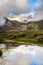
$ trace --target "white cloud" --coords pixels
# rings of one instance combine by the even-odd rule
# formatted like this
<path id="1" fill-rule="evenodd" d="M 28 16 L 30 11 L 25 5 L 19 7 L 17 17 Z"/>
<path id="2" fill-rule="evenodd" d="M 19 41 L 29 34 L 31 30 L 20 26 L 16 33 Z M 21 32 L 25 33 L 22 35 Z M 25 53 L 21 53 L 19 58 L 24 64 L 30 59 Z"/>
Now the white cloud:
<path id="1" fill-rule="evenodd" d="M 0 17 L 5 16 L 9 15 L 8 14 L 8 11 L 12 9 L 15 9 L 16 13 L 16 14 L 23 13 L 28 11 L 28 13 L 30 9 L 31 10 L 33 9 L 36 13 L 35 17 L 36 16 L 38 16 L 33 19 L 38 19 L 43 18 L 43 0 L 38 0 L 38 2 L 33 5 L 35 6 L 32 6 L 32 8 L 27 4 L 27 0 L 0 0 Z M 31 11 L 31 12 L 32 12 L 33 11 Z"/>
<path id="2" fill-rule="evenodd" d="M 33 7 L 34 12 L 35 10 L 35 15 L 34 20 L 36 20 L 43 19 L 43 0 L 37 0 L 39 1 L 35 3 Z"/>
<path id="3" fill-rule="evenodd" d="M 17 14 L 20 13 L 26 12 L 28 8 L 27 1 L 28 0 L 0 0 L 0 17 L 7 16 L 8 16 L 8 11 L 12 9 L 15 9 Z M 1 23 L 0 22 L 0 24 L 1 24 Z"/>
<path id="4" fill-rule="evenodd" d="M 15 9 L 17 13 L 27 12 L 25 11 L 28 9 L 27 0 L 1 0 L 3 1 L 0 0 L 0 11 L 1 15 L 6 15 L 8 10 Z"/>

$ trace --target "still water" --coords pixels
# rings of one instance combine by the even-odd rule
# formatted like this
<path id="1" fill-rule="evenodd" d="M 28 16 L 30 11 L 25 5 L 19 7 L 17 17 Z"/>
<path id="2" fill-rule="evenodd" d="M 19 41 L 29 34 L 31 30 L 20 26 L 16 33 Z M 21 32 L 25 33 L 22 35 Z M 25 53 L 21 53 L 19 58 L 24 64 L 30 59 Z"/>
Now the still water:
<path id="1" fill-rule="evenodd" d="M 3 51 L 3 56 L 4 57 L 0 58 L 0 65 L 43 65 L 43 47 L 36 46 L 26 45 L 22 45 L 15 48 L 6 50 Z"/>

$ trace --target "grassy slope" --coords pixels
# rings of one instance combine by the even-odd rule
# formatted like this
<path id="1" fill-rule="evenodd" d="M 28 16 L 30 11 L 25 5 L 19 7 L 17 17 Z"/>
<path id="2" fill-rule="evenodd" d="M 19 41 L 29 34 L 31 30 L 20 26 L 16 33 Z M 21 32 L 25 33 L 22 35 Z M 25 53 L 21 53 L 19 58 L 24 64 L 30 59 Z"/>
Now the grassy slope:
<path id="1" fill-rule="evenodd" d="M 36 44 L 42 46 L 43 46 L 43 30 L 31 30 L 19 31 L 15 30 L 12 30 L 8 31 L 0 31 L 0 40 L 3 40 L 0 42 L 17 42 L 18 44 L 22 43 L 20 44 Z"/>

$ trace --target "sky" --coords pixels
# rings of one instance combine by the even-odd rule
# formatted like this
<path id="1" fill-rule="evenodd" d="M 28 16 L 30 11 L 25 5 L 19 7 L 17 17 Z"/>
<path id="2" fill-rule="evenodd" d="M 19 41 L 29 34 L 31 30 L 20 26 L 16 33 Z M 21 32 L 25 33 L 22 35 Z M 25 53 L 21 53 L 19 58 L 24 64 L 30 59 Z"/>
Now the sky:
<path id="1" fill-rule="evenodd" d="M 43 0 L 0 0 L 0 19 L 4 17 L 5 15 L 7 18 L 8 15 L 17 14 L 15 15 L 26 13 L 32 13 L 30 12 L 34 13 L 35 12 L 34 20 L 35 18 L 35 20 L 42 19 L 43 19 Z"/>

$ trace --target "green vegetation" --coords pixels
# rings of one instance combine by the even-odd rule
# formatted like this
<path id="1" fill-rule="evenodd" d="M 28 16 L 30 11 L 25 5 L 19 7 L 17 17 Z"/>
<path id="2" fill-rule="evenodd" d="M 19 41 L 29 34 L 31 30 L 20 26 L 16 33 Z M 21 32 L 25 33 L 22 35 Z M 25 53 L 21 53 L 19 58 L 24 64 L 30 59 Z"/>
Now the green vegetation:
<path id="1" fill-rule="evenodd" d="M 4 31 L 0 31 L 0 43 L 3 42 L 12 42 L 10 43 L 17 42 L 18 44 L 22 43 L 20 44 L 36 44 L 42 46 L 43 46 L 43 30 L 35 30 L 37 29 L 33 30 L 28 30 L 28 29 L 24 31 L 14 30 Z"/>

